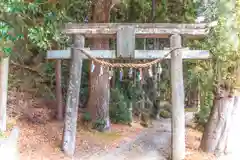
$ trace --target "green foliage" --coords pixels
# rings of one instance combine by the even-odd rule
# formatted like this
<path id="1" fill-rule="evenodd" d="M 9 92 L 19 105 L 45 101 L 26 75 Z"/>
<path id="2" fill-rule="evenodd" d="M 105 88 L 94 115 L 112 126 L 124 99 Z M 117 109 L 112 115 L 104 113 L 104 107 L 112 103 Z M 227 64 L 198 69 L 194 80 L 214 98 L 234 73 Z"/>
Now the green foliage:
<path id="1" fill-rule="evenodd" d="M 201 6 L 201 2 L 191 1 L 184 1 L 168 0 L 156 1 L 156 4 L 155 17 L 152 17 L 152 0 L 123 0 L 123 2 L 120 8 L 117 12 L 113 12 L 111 17 L 113 21 L 122 22 L 153 22 L 151 21 L 158 22 L 169 22 L 174 23 L 193 22 L 195 19 L 197 13 L 197 9 L 200 4 Z"/>
<path id="2" fill-rule="evenodd" d="M 0 53 L 1 51 L 4 55 L 2 56 L 8 56 L 13 52 L 12 47 L 13 49 L 14 44 L 17 40 L 22 39 L 22 35 L 17 35 L 19 36 L 12 35 L 10 32 L 10 28 L 12 28 L 5 23 L 0 21 Z"/>
<path id="3" fill-rule="evenodd" d="M 83 21 L 83 18 L 79 18 L 78 16 L 86 15 L 87 9 L 86 5 L 89 5 L 84 0 L 78 1 L 58 1 L 54 2 L 39 0 L 40 1 L 27 2 L 24 0 L 4 0 L 0 2 L 1 11 L 0 12 L 0 58 L 2 50 L 5 57 L 12 54 L 13 59 L 22 65 L 28 64 L 33 64 L 39 68 L 39 72 L 43 76 L 44 80 L 41 80 L 40 85 L 49 85 L 42 87 L 36 86 L 37 88 L 41 88 L 41 93 L 43 88 L 47 87 L 49 92 L 51 93 L 50 89 L 54 89 L 55 82 L 54 67 L 55 63 L 38 61 L 33 61 L 34 57 L 45 57 L 47 50 L 52 49 L 63 49 L 69 46 L 69 39 L 66 35 L 62 34 L 61 29 L 64 23 L 71 21 Z M 63 67 L 63 89 L 67 83 L 65 79 L 66 75 L 69 69 L 65 64 Z M 68 2 L 73 4 L 69 5 L 68 6 Z M 77 13 L 76 9 L 80 9 Z M 85 6 L 85 9 L 81 8 Z"/>
<path id="4" fill-rule="evenodd" d="M 100 131 L 104 131 L 103 130 L 106 125 L 106 121 L 101 119 L 98 119 L 93 122 L 91 127 L 94 129 L 96 129 Z M 85 112 L 82 116 L 82 119 L 81 119 L 85 124 L 91 122 L 92 118 L 89 112 Z"/>
<path id="5" fill-rule="evenodd" d="M 106 126 L 106 121 L 101 119 L 97 119 L 94 123 L 93 121 L 93 129 L 96 129 L 100 131 L 103 131 L 105 126 Z"/>
<path id="6" fill-rule="evenodd" d="M 111 22 L 169 22 L 174 23 L 193 22 L 196 16 L 197 12 L 202 12 L 209 21 L 218 20 L 218 26 L 212 29 L 208 37 L 203 41 L 194 41 L 189 44 L 190 48 L 206 49 L 210 51 L 213 56 L 212 61 L 199 61 L 195 62 L 191 61 L 184 62 L 185 76 L 185 91 L 189 90 L 193 86 L 200 85 L 201 95 L 201 109 L 200 114 L 203 114 L 202 119 L 206 119 L 212 105 L 212 100 L 211 100 L 214 81 L 216 78 L 216 73 L 221 73 L 221 79 L 228 79 L 231 75 L 228 68 L 234 68 L 236 64 L 234 60 L 236 59 L 236 55 L 231 48 L 232 44 L 225 43 L 228 39 L 229 32 L 223 27 L 226 22 L 226 18 L 222 17 L 220 13 L 226 12 L 223 8 L 217 9 L 220 3 L 211 0 L 207 6 L 199 8 L 203 2 L 199 0 L 191 1 L 185 1 L 167 0 L 157 1 L 155 17 L 151 17 L 152 11 L 152 0 L 124 0 L 121 4 L 116 7 L 118 9 L 111 11 Z M 15 55 L 21 58 L 25 56 L 29 57 L 32 55 L 45 55 L 48 49 L 63 49 L 69 46 L 69 38 L 61 33 L 61 29 L 64 23 L 69 22 L 82 22 L 87 18 L 89 19 L 91 15 L 89 12 L 92 0 L 61 0 L 56 3 L 50 3 L 47 1 L 39 0 L 31 3 L 27 3 L 23 0 L 2 0 L 0 3 L 0 53 L 2 50 L 6 56 L 16 50 L 19 52 Z M 142 99 L 142 91 L 137 84 L 133 84 L 131 80 L 122 81 L 120 86 L 111 90 L 110 115 L 112 121 L 119 123 L 126 123 L 130 121 L 129 102 L 137 102 Z M 54 89 L 55 82 L 54 67 L 55 62 L 43 62 L 44 82 L 52 89 Z M 84 60 L 83 68 L 81 90 L 80 89 L 81 100 L 84 104 L 87 100 L 88 92 L 89 63 Z M 164 77 L 165 79 L 161 80 L 160 85 L 162 95 L 164 99 L 170 99 L 171 94 L 169 77 Z M 68 64 L 64 62 L 62 67 L 63 73 L 63 90 L 67 91 L 67 82 L 69 69 Z M 136 46 L 143 46 L 143 40 L 138 40 Z M 29 51 L 31 55 L 28 55 Z M 163 66 L 165 69 L 167 66 Z"/>
<path id="7" fill-rule="evenodd" d="M 127 103 L 126 98 L 125 98 L 123 93 L 121 93 L 119 89 L 111 89 L 111 97 L 109 109 L 110 118 L 113 123 L 123 123 L 125 124 L 131 122 L 131 115 L 128 104 Z"/>
<path id="8" fill-rule="evenodd" d="M 83 121 L 87 121 L 87 122 L 91 121 L 91 116 L 89 112 L 85 112 L 83 115 L 82 119 Z"/>
<path id="9" fill-rule="evenodd" d="M 0 132 L 0 138 L 4 138 L 4 136 L 3 132 Z"/>
<path id="10" fill-rule="evenodd" d="M 89 89 L 89 84 L 88 86 L 89 78 L 89 65 L 90 67 L 89 63 L 91 63 L 87 60 L 84 60 L 83 62 L 82 73 L 81 79 L 82 77 L 81 84 L 80 95 L 82 104 L 85 105 L 87 104 Z"/>
<path id="11" fill-rule="evenodd" d="M 207 123 L 209 115 L 210 115 L 211 109 L 213 105 L 213 100 L 214 96 L 212 92 L 210 91 L 212 90 L 208 90 L 204 89 L 206 90 L 202 93 L 203 95 L 201 97 L 201 102 L 200 111 L 196 114 L 195 118 L 196 122 L 203 126 Z"/>
<path id="12" fill-rule="evenodd" d="M 196 80 L 199 82 L 201 90 L 201 107 L 200 112 L 196 115 L 196 119 L 199 123 L 203 125 L 207 122 L 211 109 L 213 105 L 213 100 L 216 95 L 213 91 L 217 89 L 221 83 L 226 82 L 232 86 L 236 86 L 237 82 L 235 73 L 236 69 L 239 64 L 239 60 L 240 56 L 239 51 L 239 25 L 240 19 L 239 9 L 240 5 L 239 1 L 236 1 L 236 5 L 234 9 L 230 1 L 209 1 L 206 7 L 201 8 L 202 13 L 205 17 L 208 22 L 215 21 L 217 22 L 217 25 L 211 28 L 210 32 L 206 38 L 202 41 L 195 41 L 191 42 L 190 46 L 194 48 L 199 47 L 197 48 L 207 49 L 211 52 L 212 60 L 209 62 L 198 62 L 197 67 L 198 67 L 197 72 L 193 73 L 194 70 L 191 69 L 189 75 L 193 75 L 194 79 L 190 78 L 188 82 L 196 84 Z"/>
<path id="13" fill-rule="evenodd" d="M 12 51 L 14 44 L 15 43 L 16 43 L 18 39 L 23 37 L 22 30 L 25 23 L 25 20 L 28 18 L 23 14 L 22 14 L 25 10 L 25 6 L 24 2 L 19 0 L 20 1 L 15 0 L 9 1 L 5 1 L 5 0 L 0 2 L 1 11 L 0 14 L 0 51 L 3 51 L 8 57 Z"/>
<path id="14" fill-rule="evenodd" d="M 142 96 L 141 97 L 143 90 L 138 86 L 140 86 L 139 82 L 135 82 L 135 84 L 132 79 L 127 79 L 127 78 L 125 79 L 120 82 L 118 82 L 119 84 L 117 88 L 118 88 L 124 97 L 124 99 L 128 102 L 136 102 L 140 100 L 141 100 Z"/>

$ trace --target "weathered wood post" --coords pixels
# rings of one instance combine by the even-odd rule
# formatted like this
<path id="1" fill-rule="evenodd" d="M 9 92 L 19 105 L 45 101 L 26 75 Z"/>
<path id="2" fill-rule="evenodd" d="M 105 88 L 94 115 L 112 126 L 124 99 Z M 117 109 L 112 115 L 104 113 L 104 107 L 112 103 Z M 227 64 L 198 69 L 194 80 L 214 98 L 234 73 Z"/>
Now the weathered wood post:
<path id="1" fill-rule="evenodd" d="M 126 26 L 117 31 L 117 57 L 128 58 L 134 58 L 135 50 L 135 28 L 131 26 Z"/>
<path id="2" fill-rule="evenodd" d="M 171 53 L 171 76 L 172 96 L 172 160 L 183 160 L 185 157 L 185 123 L 184 102 L 184 92 L 183 77 L 182 52 L 178 49 Z M 171 49 L 178 48 L 182 47 L 181 46 L 181 36 L 177 34 L 171 36 L 170 41 L 170 45 Z"/>
<path id="3" fill-rule="evenodd" d="M 70 74 L 68 90 L 67 94 L 66 107 L 65 118 L 64 127 L 64 131 L 63 144 L 62 148 L 65 154 L 70 155 L 68 156 L 73 156 L 75 151 L 76 134 L 77 124 L 78 109 L 79 101 L 79 96 L 81 80 L 82 68 L 83 55 L 79 53 L 81 53 L 81 51 L 73 48 L 71 50 L 71 63 Z M 85 40 L 84 36 L 80 35 L 74 35 L 73 38 L 73 46 L 77 48 L 84 48 L 85 42 Z"/>
<path id="4" fill-rule="evenodd" d="M 62 78 L 61 73 L 61 60 L 56 60 L 55 70 L 56 82 L 56 93 L 57 109 L 57 118 L 58 120 L 62 120 L 64 116 L 63 115 L 63 100 L 62 91 L 61 76 Z"/>
<path id="5" fill-rule="evenodd" d="M 7 58 L 2 58 L 0 61 L 0 131 L 6 131 L 6 127 L 7 111 L 7 99 L 8 83 L 8 78 L 9 62 L 9 57 L 5 57 Z"/>

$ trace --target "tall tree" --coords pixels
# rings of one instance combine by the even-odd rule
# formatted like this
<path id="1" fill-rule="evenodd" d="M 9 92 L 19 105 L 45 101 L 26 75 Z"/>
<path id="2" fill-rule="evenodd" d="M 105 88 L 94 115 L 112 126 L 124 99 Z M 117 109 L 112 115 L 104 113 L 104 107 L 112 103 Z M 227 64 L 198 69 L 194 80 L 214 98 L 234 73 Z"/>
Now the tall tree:
<path id="1" fill-rule="evenodd" d="M 212 18 L 217 18 L 218 24 L 213 30 L 208 40 L 213 47 L 214 45 L 214 49 L 210 49 L 213 55 L 213 66 L 215 81 L 214 101 L 210 116 L 205 128 L 200 147 L 203 151 L 207 152 L 211 152 L 219 155 L 230 152 L 233 152 L 234 146 L 233 144 L 239 141 L 240 139 L 237 138 L 240 133 L 239 129 L 236 125 L 238 124 L 240 115 L 240 101 L 239 92 L 236 88 L 236 84 L 239 84 L 239 53 L 239 37 L 236 35 L 239 35 L 239 13 L 240 1 L 236 0 L 236 6 L 234 0 L 230 1 L 222 1 L 216 2 L 210 1 L 213 5 L 209 6 L 212 11 L 218 11 L 216 12 L 211 12 L 216 15 L 210 14 Z"/>
<path id="2" fill-rule="evenodd" d="M 98 64 L 94 64 L 94 69 L 92 73 L 90 73 L 90 86 L 89 97 L 87 107 L 91 117 L 93 123 L 98 130 L 106 130 L 110 128 L 109 109 L 110 90 L 109 89 L 109 77 L 108 68 L 100 65 Z M 110 11 L 116 0 L 93 0 L 92 3 L 91 9 L 92 21 L 94 23 L 106 23 L 110 21 Z M 93 45 L 92 49 L 109 49 L 109 39 L 107 38 L 102 37 L 100 38 L 94 38 L 92 42 L 93 42 Z"/>

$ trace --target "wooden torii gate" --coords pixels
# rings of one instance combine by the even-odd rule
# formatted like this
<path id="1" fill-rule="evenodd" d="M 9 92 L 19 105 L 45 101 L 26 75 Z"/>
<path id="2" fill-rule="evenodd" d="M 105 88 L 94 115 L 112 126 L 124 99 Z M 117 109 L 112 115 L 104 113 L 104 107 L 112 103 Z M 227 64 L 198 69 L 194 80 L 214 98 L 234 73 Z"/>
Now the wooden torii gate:
<path id="1" fill-rule="evenodd" d="M 95 37 L 116 38 L 117 44 L 117 50 L 89 50 L 92 57 L 106 59 L 113 59 L 119 57 L 137 59 L 150 59 L 163 58 L 165 54 L 174 49 L 182 47 L 182 37 L 180 36 L 202 37 L 208 33 L 208 24 L 166 24 L 156 23 L 152 24 L 148 23 L 134 24 L 103 23 L 95 24 L 66 24 L 63 32 L 73 37 L 73 48 L 65 50 L 54 50 L 48 51 L 47 59 L 54 59 L 58 60 L 63 59 L 71 59 L 71 65 L 69 83 L 66 106 L 64 132 L 63 143 L 62 150 L 68 155 L 73 155 L 75 150 L 77 119 L 81 78 L 82 68 L 82 60 L 88 57 L 84 55 L 81 50 L 75 48 L 84 48 L 85 44 L 85 37 Z M 172 160 L 177 160 L 184 159 L 185 155 L 185 125 L 184 102 L 184 95 L 183 72 L 182 59 L 209 59 L 209 52 L 205 50 L 190 50 L 185 48 L 172 51 L 170 56 L 166 57 L 171 60 L 171 75 L 172 97 L 172 155 Z M 170 38 L 170 50 L 135 50 L 135 38 Z M 57 84 L 60 84 L 59 79 Z"/>

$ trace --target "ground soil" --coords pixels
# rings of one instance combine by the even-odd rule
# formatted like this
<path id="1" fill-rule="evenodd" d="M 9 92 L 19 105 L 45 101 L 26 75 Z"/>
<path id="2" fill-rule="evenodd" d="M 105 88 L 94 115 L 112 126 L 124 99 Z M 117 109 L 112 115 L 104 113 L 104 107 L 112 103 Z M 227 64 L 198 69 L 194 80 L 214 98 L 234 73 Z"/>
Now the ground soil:
<path id="1" fill-rule="evenodd" d="M 8 113 L 9 117 L 8 122 L 8 128 L 12 128 L 12 126 L 17 125 L 20 129 L 19 150 L 20 148 L 20 160 L 56 160 L 54 159 L 70 160 L 70 158 L 64 156 L 60 148 L 62 137 L 63 123 L 56 120 L 55 121 L 56 105 L 53 101 L 48 101 L 34 97 L 27 93 L 12 91 L 10 90 L 8 98 Z M 110 152 L 116 148 L 120 148 L 123 143 L 133 141 L 137 136 L 143 132 L 148 132 L 148 130 L 140 126 L 138 122 L 134 123 L 132 127 L 122 125 L 112 124 L 112 130 L 107 133 L 99 133 L 88 129 L 79 122 L 78 125 L 77 142 L 76 151 L 77 157 L 87 157 L 98 152 L 103 152 L 107 151 Z M 209 160 L 214 159 L 214 157 L 198 151 L 198 147 L 200 142 L 201 132 L 195 130 L 191 128 L 188 128 L 186 137 L 187 145 L 187 153 L 186 160 Z"/>
<path id="2" fill-rule="evenodd" d="M 204 153 L 199 150 L 200 141 L 202 136 L 202 132 L 199 131 L 190 127 L 187 129 L 186 142 L 186 156 L 185 160 L 214 160 L 216 159 L 213 155 Z"/>

